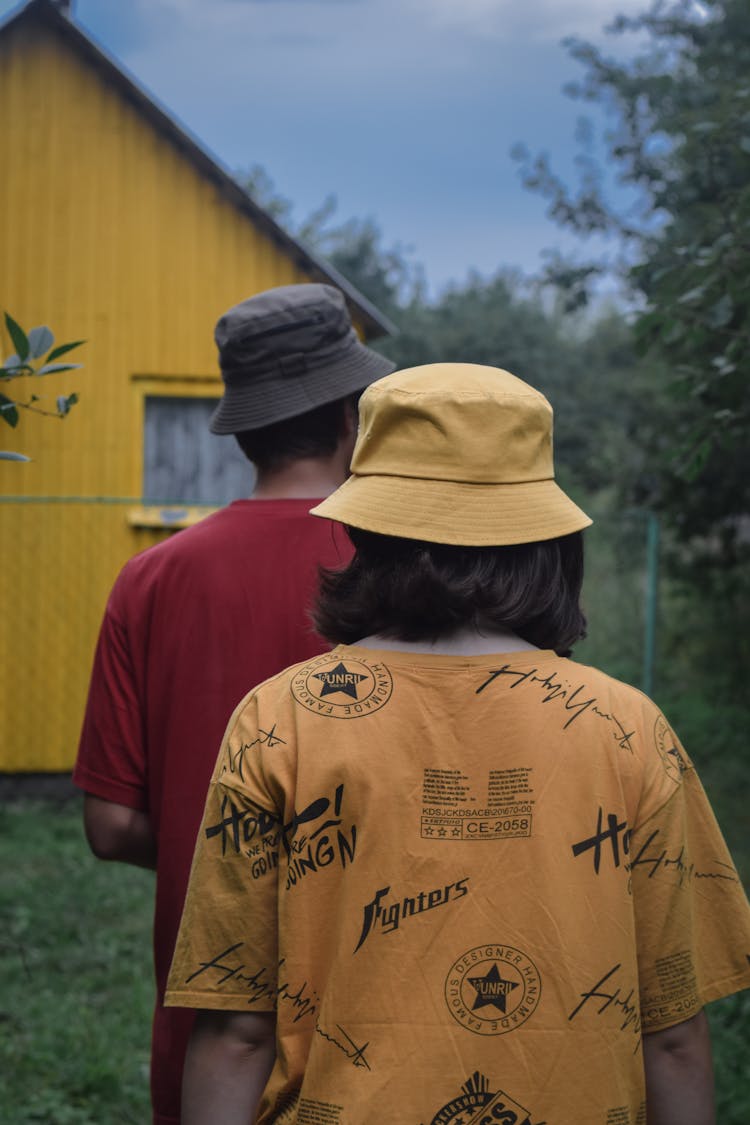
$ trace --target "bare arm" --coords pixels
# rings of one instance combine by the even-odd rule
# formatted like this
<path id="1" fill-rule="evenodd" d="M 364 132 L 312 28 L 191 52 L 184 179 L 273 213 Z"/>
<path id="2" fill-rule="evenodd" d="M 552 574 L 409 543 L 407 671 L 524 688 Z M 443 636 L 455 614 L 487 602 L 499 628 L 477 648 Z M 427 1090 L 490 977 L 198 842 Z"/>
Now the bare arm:
<path id="1" fill-rule="evenodd" d="M 92 852 L 99 858 L 105 860 L 114 860 L 152 869 L 156 867 L 156 844 L 148 814 L 86 793 L 84 797 L 84 824 L 86 836 Z"/>
<path id="2" fill-rule="evenodd" d="M 198 1012 L 193 1032 L 188 1047 L 183 1075 L 182 1098 L 182 1125 L 247 1125 L 254 1120 L 262 1093 L 275 1061 L 275 1014 L 203 1010 Z"/>
<path id="3" fill-rule="evenodd" d="M 707 1018 L 703 1010 L 691 1019 L 662 1031 L 643 1035 L 643 1047 L 647 1097 L 647 1125 L 715 1125 L 713 1076 L 710 1037 Z"/>

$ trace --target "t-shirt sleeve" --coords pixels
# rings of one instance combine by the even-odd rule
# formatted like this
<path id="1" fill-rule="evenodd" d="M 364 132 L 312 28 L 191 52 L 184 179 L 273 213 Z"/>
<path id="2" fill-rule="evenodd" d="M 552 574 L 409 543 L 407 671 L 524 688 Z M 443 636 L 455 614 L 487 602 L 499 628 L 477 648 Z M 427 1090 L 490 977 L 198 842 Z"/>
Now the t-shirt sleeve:
<path id="1" fill-rule="evenodd" d="M 276 1006 L 278 965 L 277 880 L 278 851 L 283 839 L 283 809 L 278 804 L 264 771 L 263 750 L 269 732 L 259 731 L 252 698 L 236 712 L 220 750 L 210 787 L 192 866 L 188 891 L 165 998 L 166 1006 L 235 1010 L 274 1011 Z"/>
<path id="2" fill-rule="evenodd" d="M 655 769 L 665 771 L 671 783 L 666 801 L 633 829 L 629 845 L 629 863 L 636 924 L 642 1028 L 644 1032 L 654 1032 L 692 1018 L 706 1003 L 750 986 L 750 909 L 741 882 L 696 771 L 673 733 L 659 751 L 661 762 L 655 759 Z"/>
<path id="3" fill-rule="evenodd" d="M 148 810 L 146 749 L 144 745 L 144 719 L 137 678 L 134 655 L 131 650 L 128 634 L 115 609 L 115 603 L 118 587 L 116 583 L 105 613 L 97 644 L 73 780 L 78 787 L 91 794 L 135 809 Z"/>

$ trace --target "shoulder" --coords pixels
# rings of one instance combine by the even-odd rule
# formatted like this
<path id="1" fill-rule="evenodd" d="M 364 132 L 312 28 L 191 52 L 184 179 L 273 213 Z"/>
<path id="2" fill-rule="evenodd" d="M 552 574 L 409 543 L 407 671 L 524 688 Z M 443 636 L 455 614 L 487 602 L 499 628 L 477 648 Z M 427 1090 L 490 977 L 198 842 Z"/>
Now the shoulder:
<path id="1" fill-rule="evenodd" d="M 115 590 L 126 592 L 132 587 L 142 588 L 144 583 L 157 579 L 163 573 L 206 552 L 214 552 L 222 540 L 233 533 L 239 523 L 244 522 L 245 517 L 233 511 L 233 505 L 206 516 L 191 526 L 171 533 L 166 539 L 134 555 L 123 565 L 115 584 Z"/>
<path id="2" fill-rule="evenodd" d="M 615 699 L 630 710 L 641 709 L 658 711 L 656 704 L 639 688 L 615 677 L 593 665 L 587 665 L 568 658 L 561 658 L 560 665 L 566 669 L 568 678 L 584 684 L 602 698 Z"/>
<path id="3" fill-rule="evenodd" d="M 320 662 L 327 663 L 333 654 L 327 649 L 323 654 L 319 654 L 288 666 L 279 672 L 255 685 L 238 704 L 233 717 L 238 719 L 244 712 L 269 706 L 274 707 L 293 698 L 292 686 L 299 677 Z"/>
<path id="4" fill-rule="evenodd" d="M 593 706 L 598 713 L 609 717 L 616 733 L 620 731 L 624 746 L 659 774 L 663 773 L 671 783 L 679 784 L 685 771 L 694 767 L 670 723 L 658 705 L 640 689 L 615 678 L 596 668 L 565 660 L 571 678 L 585 684 L 588 695 L 594 699 Z"/>
<path id="5" fill-rule="evenodd" d="M 331 707 L 322 705 L 320 696 L 325 696 L 325 681 L 331 670 L 341 666 L 341 648 L 321 652 L 288 666 L 277 673 L 254 686 L 238 704 L 231 718 L 227 732 L 230 737 L 233 730 L 242 729 L 248 725 L 281 722 L 297 727 L 301 717 L 307 713 L 330 713 Z M 323 681 L 323 685 L 314 683 L 317 679 Z"/>
<path id="6" fill-rule="evenodd" d="M 660 719 L 665 720 L 657 704 L 639 688 L 615 677 L 594 666 L 582 664 L 572 660 L 566 659 L 561 662 L 565 667 L 569 682 L 581 684 L 583 692 L 594 698 L 593 706 L 600 712 L 604 710 L 630 720 L 645 728 L 654 728 Z"/>

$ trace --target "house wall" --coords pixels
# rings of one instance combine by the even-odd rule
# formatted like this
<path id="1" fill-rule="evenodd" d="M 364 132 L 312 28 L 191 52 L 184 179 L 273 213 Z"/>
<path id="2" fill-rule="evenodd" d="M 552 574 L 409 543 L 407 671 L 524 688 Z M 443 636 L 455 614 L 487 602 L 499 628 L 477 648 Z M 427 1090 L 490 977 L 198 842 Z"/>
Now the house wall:
<path id="1" fill-rule="evenodd" d="M 0 674 L 5 704 L 0 717 L 0 771 L 66 771 L 73 764 L 96 635 L 109 587 L 126 558 L 168 534 L 160 518 L 137 512 L 142 490 L 144 394 L 219 395 L 220 389 L 212 331 L 221 311 L 255 291 L 310 278 L 211 181 L 91 64 L 48 26 L 29 21 L 8 27 L 0 38 L 0 118 L 3 122 L 3 169 L 0 181 L 0 305 L 25 327 L 50 324 L 59 342 L 83 338 L 88 342 L 70 359 L 80 359 L 84 369 L 38 381 L 53 409 L 57 393 L 77 391 L 81 399 L 64 422 L 23 413 L 17 430 L 0 429 L 0 448 L 24 451 L 34 458 L 29 465 L 0 461 L 0 564 L 3 576 L 3 626 L 0 632 Z"/>

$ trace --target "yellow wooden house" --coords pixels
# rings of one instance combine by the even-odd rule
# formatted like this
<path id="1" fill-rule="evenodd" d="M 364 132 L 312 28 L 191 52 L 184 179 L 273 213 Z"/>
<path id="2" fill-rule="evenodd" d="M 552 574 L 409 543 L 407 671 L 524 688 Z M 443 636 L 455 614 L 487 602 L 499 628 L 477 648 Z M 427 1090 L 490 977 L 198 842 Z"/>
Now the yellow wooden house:
<path id="1" fill-rule="evenodd" d="M 0 448 L 30 454 L 30 463 L 0 461 L 0 556 L 3 580 L 0 668 L 3 698 L 0 726 L 0 771 L 7 773 L 67 771 L 73 764 L 96 636 L 109 588 L 126 558 L 253 487 L 249 468 L 230 438 L 211 438 L 205 423 L 221 388 L 212 333 L 216 320 L 229 306 L 266 287 L 313 280 L 336 284 L 345 292 L 357 328 L 366 339 L 388 332 L 388 322 L 355 288 L 281 229 L 235 182 L 230 175 L 77 25 L 63 2 L 31 0 L 0 24 L 0 119 L 3 124 L 3 170 L 0 180 L 0 306 L 26 328 L 47 322 L 60 342 L 85 338 L 87 344 L 69 358 L 82 361 L 83 369 L 39 380 L 34 389 L 54 405 L 56 394 L 77 392 L 81 400 L 64 421 L 23 412 L 18 428 L 0 427 Z M 3 338 L 4 357 L 14 350 Z"/>

